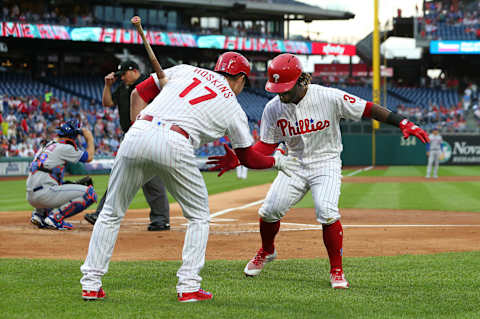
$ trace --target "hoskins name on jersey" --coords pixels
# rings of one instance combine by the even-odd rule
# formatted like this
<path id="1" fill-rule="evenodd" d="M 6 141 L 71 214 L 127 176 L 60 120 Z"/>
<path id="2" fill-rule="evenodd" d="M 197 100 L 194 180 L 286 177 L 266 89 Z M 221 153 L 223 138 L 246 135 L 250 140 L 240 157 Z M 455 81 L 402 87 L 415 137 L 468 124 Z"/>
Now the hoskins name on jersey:
<path id="1" fill-rule="evenodd" d="M 306 119 L 295 122 L 295 126 L 293 126 L 291 122 L 285 119 L 279 119 L 276 126 L 281 128 L 283 136 L 287 136 L 287 132 L 290 136 L 301 135 L 317 131 L 322 130 L 330 126 L 330 122 L 327 120 L 324 121 L 320 120 L 316 122 L 312 119 Z"/>
<path id="2" fill-rule="evenodd" d="M 217 79 L 215 79 L 214 74 L 210 73 L 209 71 L 197 68 L 196 69 L 195 67 L 194 72 L 198 74 L 204 78 L 208 81 L 223 93 L 224 97 L 227 98 L 234 96 L 234 93 L 229 89 L 228 84 L 226 85 Z"/>

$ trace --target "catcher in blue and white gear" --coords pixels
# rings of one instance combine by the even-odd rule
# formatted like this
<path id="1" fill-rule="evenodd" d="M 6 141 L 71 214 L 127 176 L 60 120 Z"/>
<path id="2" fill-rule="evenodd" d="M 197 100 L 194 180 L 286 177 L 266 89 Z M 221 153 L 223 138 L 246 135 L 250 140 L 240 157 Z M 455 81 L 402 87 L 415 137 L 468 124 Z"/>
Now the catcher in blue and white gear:
<path id="1" fill-rule="evenodd" d="M 94 152 L 94 142 L 92 133 L 88 130 L 80 127 L 80 123 L 76 120 L 70 120 L 61 124 L 57 129 L 58 137 L 54 140 L 46 143 L 35 155 L 29 169 L 29 175 L 26 182 L 27 200 L 35 209 L 32 214 L 31 222 L 40 228 L 47 228 L 61 230 L 70 229 L 74 226 L 64 220 L 79 213 L 98 200 L 90 179 L 89 183 L 83 182 L 83 184 L 71 183 L 65 183 L 63 179 L 65 166 L 67 162 L 75 163 L 80 162 L 89 162 L 93 160 Z M 87 143 L 87 150 L 79 150 L 75 140 L 79 134 L 83 135 Z"/>

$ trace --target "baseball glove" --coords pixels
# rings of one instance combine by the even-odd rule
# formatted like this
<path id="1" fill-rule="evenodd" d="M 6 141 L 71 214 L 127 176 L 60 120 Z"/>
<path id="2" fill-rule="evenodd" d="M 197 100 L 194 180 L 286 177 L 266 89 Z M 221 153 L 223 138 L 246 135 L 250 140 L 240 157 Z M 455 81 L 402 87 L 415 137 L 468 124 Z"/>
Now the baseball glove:
<path id="1" fill-rule="evenodd" d="M 93 186 L 93 181 L 91 177 L 90 176 L 86 176 L 78 180 L 74 181 L 65 181 L 64 184 L 77 184 L 87 186 Z"/>

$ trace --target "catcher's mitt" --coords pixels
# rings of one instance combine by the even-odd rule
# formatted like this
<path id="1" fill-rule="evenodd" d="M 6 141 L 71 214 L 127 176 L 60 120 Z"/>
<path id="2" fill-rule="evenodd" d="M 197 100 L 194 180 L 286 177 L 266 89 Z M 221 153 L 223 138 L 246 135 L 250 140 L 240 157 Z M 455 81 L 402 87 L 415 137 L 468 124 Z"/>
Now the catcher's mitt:
<path id="1" fill-rule="evenodd" d="M 91 177 L 90 176 L 86 176 L 78 180 L 74 181 L 64 181 L 64 184 L 77 184 L 87 186 L 93 186 L 93 181 Z"/>

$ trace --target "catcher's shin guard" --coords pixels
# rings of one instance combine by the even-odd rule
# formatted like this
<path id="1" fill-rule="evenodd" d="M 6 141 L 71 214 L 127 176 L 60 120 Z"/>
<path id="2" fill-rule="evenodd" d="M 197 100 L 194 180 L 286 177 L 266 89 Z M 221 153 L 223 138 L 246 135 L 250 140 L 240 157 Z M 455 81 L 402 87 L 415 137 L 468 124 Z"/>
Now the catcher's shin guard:
<path id="1" fill-rule="evenodd" d="M 85 194 L 80 197 L 71 200 L 66 204 L 55 210 L 54 216 L 57 222 L 61 222 L 64 218 L 71 217 L 83 211 L 92 204 L 97 201 L 97 195 L 94 190 L 93 186 L 89 186 L 86 190 Z"/>
<path id="2" fill-rule="evenodd" d="M 86 192 L 83 197 L 84 197 L 86 203 L 86 207 L 85 208 L 89 206 L 95 202 L 97 202 L 97 199 L 98 197 L 93 187 L 94 186 L 88 186 Z"/>

